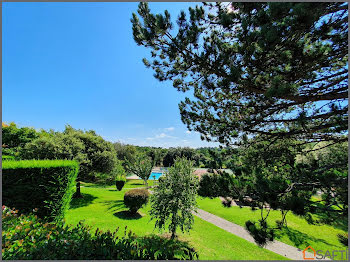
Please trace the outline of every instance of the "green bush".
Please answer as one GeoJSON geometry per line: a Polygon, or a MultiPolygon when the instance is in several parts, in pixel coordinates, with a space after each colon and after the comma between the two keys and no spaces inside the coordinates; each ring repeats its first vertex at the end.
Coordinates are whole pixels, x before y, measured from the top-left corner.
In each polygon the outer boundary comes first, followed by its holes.
{"type": "Polygon", "coordinates": [[[233,185],[234,176],[226,172],[220,172],[218,173],[210,173],[204,174],[201,178],[199,183],[198,194],[199,195],[203,197],[210,197],[210,198],[222,196],[220,197],[232,197],[235,192],[233,191],[234,183],[233,185]]]}
{"type": "Polygon", "coordinates": [[[80,223],[75,227],[66,226],[62,223],[57,224],[49,223],[38,218],[34,214],[18,216],[18,211],[11,210],[3,205],[2,216],[3,229],[2,234],[2,259],[7,260],[87,260],[103,259],[107,260],[166,259],[170,260],[179,259],[189,259],[198,258],[196,251],[186,242],[176,241],[172,241],[163,237],[155,236],[148,236],[138,237],[134,234],[125,230],[122,236],[117,236],[118,229],[113,233],[109,231],[103,232],[98,229],[91,235],[91,228],[80,223]]]}
{"type": "Polygon", "coordinates": [[[2,166],[3,200],[3,204],[14,207],[22,213],[26,213],[31,212],[34,208],[38,208],[37,215],[42,218],[46,217],[50,220],[56,219],[57,221],[63,218],[65,213],[68,209],[75,186],[75,181],[79,167],[75,161],[59,160],[24,160],[22,161],[4,161],[2,166]]]}
{"type": "Polygon", "coordinates": [[[142,207],[143,205],[147,204],[149,198],[149,194],[148,190],[144,189],[133,189],[131,190],[126,192],[124,196],[124,204],[130,209],[130,213],[135,214],[137,213],[138,209],[142,207]]]}
{"type": "Polygon", "coordinates": [[[207,173],[202,176],[199,182],[198,195],[199,195],[203,197],[209,197],[214,198],[212,197],[217,197],[221,194],[219,194],[220,190],[219,183],[219,176],[216,174],[207,173]]]}
{"type": "Polygon", "coordinates": [[[171,239],[163,237],[156,235],[152,235],[148,236],[144,236],[137,239],[136,241],[138,249],[142,250],[144,254],[143,253],[144,258],[154,260],[172,260],[176,259],[187,260],[191,260],[198,259],[198,254],[193,247],[192,247],[186,242],[180,241],[177,239],[171,239]]]}
{"type": "Polygon", "coordinates": [[[120,191],[121,191],[124,186],[126,182],[126,179],[124,175],[118,175],[116,178],[116,182],[115,180],[117,190],[120,191]]]}
{"type": "Polygon", "coordinates": [[[6,160],[15,160],[15,157],[11,155],[2,155],[2,159],[3,161],[6,160]]]}

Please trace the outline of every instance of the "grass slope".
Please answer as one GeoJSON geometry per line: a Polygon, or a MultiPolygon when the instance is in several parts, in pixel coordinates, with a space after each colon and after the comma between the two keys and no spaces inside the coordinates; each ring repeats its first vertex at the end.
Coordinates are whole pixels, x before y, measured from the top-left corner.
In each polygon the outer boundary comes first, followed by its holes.
{"type": "MultiPolygon", "coordinates": [[[[75,224],[82,220],[86,223],[93,226],[94,229],[99,228],[103,230],[114,230],[119,226],[121,235],[126,225],[129,231],[130,230],[139,235],[143,235],[153,233],[159,233],[154,228],[154,222],[149,219],[148,212],[150,207],[149,205],[139,210],[140,215],[132,218],[127,215],[126,208],[123,203],[123,197],[125,192],[130,188],[139,187],[140,181],[128,181],[122,191],[118,191],[110,186],[106,187],[95,187],[91,184],[85,184],[81,189],[82,194],[84,195],[84,199],[72,199],[71,207],[66,216],[66,222],[69,224],[75,224]]],[[[211,260],[280,260],[285,258],[229,233],[195,216],[195,222],[193,230],[188,234],[180,234],[179,238],[190,242],[196,249],[199,253],[200,259],[211,260]]]]}
{"type": "MultiPolygon", "coordinates": [[[[339,220],[337,225],[311,225],[306,222],[306,220],[289,212],[287,215],[287,220],[288,228],[284,228],[282,231],[278,231],[276,238],[277,239],[287,244],[303,249],[310,245],[317,250],[321,249],[322,250],[344,250],[347,248],[338,241],[337,234],[347,232],[347,222],[341,224],[339,220]]],[[[233,206],[229,208],[223,207],[219,198],[209,199],[211,198],[198,198],[197,201],[199,208],[232,222],[241,226],[245,226],[245,221],[249,220],[256,220],[260,219],[260,211],[252,211],[250,208],[246,207],[241,208],[237,206],[233,206]]],[[[269,224],[274,226],[276,220],[281,220],[281,216],[280,211],[272,210],[269,216],[268,221],[269,224]]]]}

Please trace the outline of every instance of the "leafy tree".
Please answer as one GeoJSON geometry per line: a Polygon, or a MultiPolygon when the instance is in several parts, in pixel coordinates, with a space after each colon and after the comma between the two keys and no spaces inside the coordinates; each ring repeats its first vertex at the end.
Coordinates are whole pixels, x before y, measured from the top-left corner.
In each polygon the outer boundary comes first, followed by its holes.
{"type": "Polygon", "coordinates": [[[112,143],[105,141],[102,137],[97,135],[94,131],[87,131],[77,130],[68,125],[63,132],[56,132],[52,131],[45,133],[40,137],[35,139],[29,143],[27,143],[21,151],[20,154],[23,159],[61,159],[76,160],[80,165],[78,177],[78,180],[93,180],[96,172],[109,173],[114,168],[116,161],[116,154],[114,149],[112,143]]]}
{"type": "Polygon", "coordinates": [[[339,142],[347,139],[340,135],[346,133],[348,128],[348,4],[343,2],[321,3],[207,3],[189,9],[189,17],[183,10],[179,15],[174,27],[168,10],[161,14],[152,15],[147,3],[139,3],[138,15],[134,13],[131,20],[135,42],[150,49],[152,58],[143,60],[144,64],[155,71],[154,76],[161,81],[171,80],[175,88],[184,92],[193,89],[194,99],[186,98],[179,106],[182,120],[189,129],[200,132],[204,140],[212,140],[231,145],[239,138],[244,138],[249,135],[265,134],[259,137],[267,139],[292,137],[309,141],[326,141],[339,142]]]}
{"type": "Polygon", "coordinates": [[[152,218],[156,220],[155,227],[161,229],[168,227],[173,240],[176,235],[177,228],[180,228],[182,232],[189,231],[192,227],[194,221],[192,212],[195,211],[197,206],[196,201],[198,182],[198,178],[193,173],[193,163],[185,158],[177,158],[173,166],[169,168],[168,172],[163,179],[159,181],[159,185],[155,188],[150,200],[151,204],[151,209],[150,214],[152,218]]]}
{"type": "Polygon", "coordinates": [[[159,166],[161,166],[163,162],[163,159],[165,154],[165,150],[163,150],[159,148],[152,148],[148,151],[147,155],[151,157],[152,161],[154,161],[154,165],[159,166]]]}
{"type": "Polygon", "coordinates": [[[126,160],[125,162],[126,168],[127,171],[136,175],[142,179],[144,180],[145,185],[149,185],[148,184],[147,182],[150,176],[156,160],[152,160],[151,158],[144,154],[139,153],[134,156],[133,157],[131,161],[130,160],[126,160]]]}
{"type": "Polygon", "coordinates": [[[9,125],[2,123],[2,142],[3,154],[9,154],[7,155],[17,156],[20,149],[24,147],[26,143],[30,142],[35,139],[39,137],[39,133],[33,128],[26,127],[18,128],[16,124],[12,122],[9,125]]]}
{"type": "Polygon", "coordinates": [[[188,147],[178,147],[176,148],[169,148],[169,149],[167,153],[164,157],[163,162],[164,166],[170,167],[170,166],[174,165],[175,159],[179,157],[184,157],[188,159],[193,160],[193,159],[195,155],[195,150],[188,147]]]}
{"type": "MultiPolygon", "coordinates": [[[[115,149],[116,153],[118,159],[123,161],[126,160],[131,161],[133,157],[136,153],[136,147],[132,145],[127,145],[117,142],[113,144],[115,149]]],[[[126,166],[123,163],[124,167],[126,166]]]]}

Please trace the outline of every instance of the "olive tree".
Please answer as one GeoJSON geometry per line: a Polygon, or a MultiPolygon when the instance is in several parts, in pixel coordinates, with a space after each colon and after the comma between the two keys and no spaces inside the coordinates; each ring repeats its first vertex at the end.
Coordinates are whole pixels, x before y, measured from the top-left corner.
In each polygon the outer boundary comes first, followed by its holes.
{"type": "Polygon", "coordinates": [[[149,178],[155,163],[155,159],[152,160],[150,157],[144,154],[140,153],[137,154],[130,159],[132,160],[125,159],[125,167],[127,171],[136,175],[142,179],[143,179],[145,184],[148,185],[147,181],[149,178]]]}

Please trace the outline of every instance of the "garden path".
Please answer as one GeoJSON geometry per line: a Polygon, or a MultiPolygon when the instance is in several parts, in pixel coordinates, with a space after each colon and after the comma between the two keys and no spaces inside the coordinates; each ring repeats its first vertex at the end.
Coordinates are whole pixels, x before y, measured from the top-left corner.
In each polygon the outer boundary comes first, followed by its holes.
{"type": "MultiPolygon", "coordinates": [[[[200,209],[197,209],[197,212],[193,212],[193,214],[206,221],[213,224],[218,227],[226,231],[246,240],[252,243],[256,244],[253,238],[247,231],[244,227],[238,225],[228,221],[222,218],[200,209]]],[[[268,250],[293,260],[304,260],[302,250],[279,241],[275,240],[269,243],[263,247],[268,250]]],[[[306,252],[305,256],[308,258],[314,258],[314,253],[306,252]]],[[[150,189],[149,191],[152,195],[153,192],[150,189]]],[[[325,260],[330,260],[329,258],[325,258],[325,260]]]]}
{"type": "MultiPolygon", "coordinates": [[[[224,229],[226,231],[236,235],[250,242],[255,243],[253,237],[248,233],[244,227],[238,225],[205,211],[200,209],[198,209],[195,215],[204,220],[215,225],[220,228],[224,229]]],[[[268,243],[264,248],[290,259],[295,260],[303,260],[303,251],[297,248],[275,240],[275,241],[268,243]]],[[[306,257],[314,257],[312,253],[306,252],[306,257]]]]}

